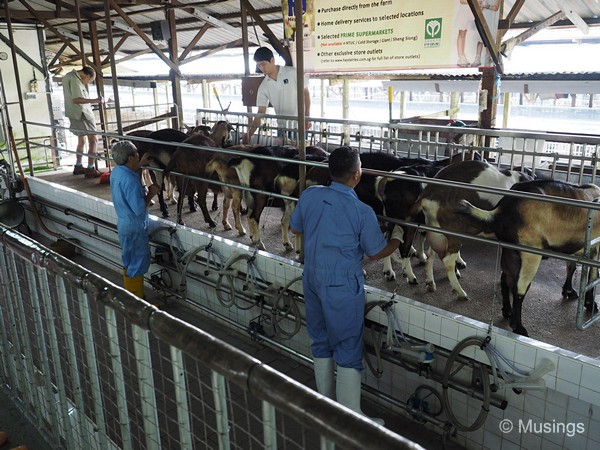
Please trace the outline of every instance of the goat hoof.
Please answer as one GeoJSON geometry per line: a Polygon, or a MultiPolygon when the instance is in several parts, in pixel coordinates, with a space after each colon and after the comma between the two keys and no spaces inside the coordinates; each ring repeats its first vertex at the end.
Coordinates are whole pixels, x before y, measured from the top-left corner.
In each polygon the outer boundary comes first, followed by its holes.
{"type": "Polygon", "coordinates": [[[396,280],[396,276],[395,272],[391,271],[387,271],[385,272],[384,273],[385,279],[388,281],[392,281],[396,280]]]}
{"type": "Polygon", "coordinates": [[[211,212],[212,210],[213,212],[218,210],[218,206],[214,207],[216,206],[212,206],[211,208],[211,212]]]}
{"type": "Polygon", "coordinates": [[[261,241],[257,242],[252,242],[252,246],[258,249],[259,250],[266,250],[266,247],[265,247],[263,242],[261,241]]]}
{"type": "Polygon", "coordinates": [[[417,281],[416,277],[415,277],[410,280],[408,280],[408,284],[411,285],[418,285],[418,281],[417,281]]]}
{"type": "Polygon", "coordinates": [[[172,200],[169,201],[169,204],[172,205],[176,205],[177,203],[177,201],[172,199],[172,200]]]}
{"type": "Polygon", "coordinates": [[[426,261],[423,261],[419,260],[418,265],[419,266],[424,266],[426,265],[426,261]]]}
{"type": "Polygon", "coordinates": [[[435,292],[436,290],[436,284],[433,282],[428,281],[427,283],[426,281],[426,287],[429,292],[435,292]]]}
{"type": "Polygon", "coordinates": [[[466,263],[462,262],[456,262],[455,265],[457,269],[466,269],[467,266],[466,263]]]}
{"type": "Polygon", "coordinates": [[[286,251],[292,251],[294,248],[292,244],[288,243],[285,243],[283,244],[286,251]]]}
{"type": "Polygon", "coordinates": [[[592,313],[593,312],[594,314],[598,312],[598,306],[594,300],[588,301],[586,300],[584,304],[585,308],[588,313],[592,313]]]}
{"type": "Polygon", "coordinates": [[[168,211],[163,211],[162,213],[162,217],[165,218],[169,217],[170,215],[168,211]]]}
{"type": "Polygon", "coordinates": [[[458,295],[460,296],[457,296],[457,300],[460,301],[468,301],[469,299],[467,295],[462,296],[458,295]]]}
{"type": "Polygon", "coordinates": [[[578,297],[579,297],[577,292],[573,290],[563,290],[562,293],[563,299],[570,300],[578,299],[578,297]]]}
{"type": "Polygon", "coordinates": [[[210,221],[208,224],[209,229],[210,228],[216,228],[216,224],[213,222],[211,223],[210,221]]]}
{"type": "Polygon", "coordinates": [[[527,330],[521,325],[520,325],[515,328],[513,328],[513,332],[520,335],[527,337],[529,336],[527,330]]]}
{"type": "Polygon", "coordinates": [[[238,230],[238,234],[241,238],[241,236],[245,236],[246,235],[246,231],[244,230],[238,230]]]}
{"type": "Polygon", "coordinates": [[[191,206],[189,208],[190,212],[197,212],[197,208],[194,204],[194,206],[189,205],[191,206]]]}
{"type": "Polygon", "coordinates": [[[248,209],[247,208],[244,208],[240,209],[240,214],[243,215],[247,215],[248,211],[248,209]]]}
{"type": "Polygon", "coordinates": [[[228,231],[232,230],[232,227],[229,225],[224,225],[223,229],[225,230],[223,231],[228,231]]]}

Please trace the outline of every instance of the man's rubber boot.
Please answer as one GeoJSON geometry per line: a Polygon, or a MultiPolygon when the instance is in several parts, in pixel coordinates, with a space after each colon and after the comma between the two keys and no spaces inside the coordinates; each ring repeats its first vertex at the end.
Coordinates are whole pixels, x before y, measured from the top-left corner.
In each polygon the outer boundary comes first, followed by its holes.
{"type": "Polygon", "coordinates": [[[335,400],[334,375],[335,363],[332,358],[313,358],[314,364],[314,370],[317,389],[320,394],[333,400],[335,400]]]}
{"type": "Polygon", "coordinates": [[[126,290],[143,299],[144,297],[144,279],[143,274],[139,276],[133,277],[124,276],[124,286],[126,290]]]}
{"type": "MultiPolygon", "coordinates": [[[[359,370],[351,368],[347,368],[338,366],[337,371],[336,389],[337,401],[341,404],[358,413],[364,416],[366,416],[361,409],[361,374],[359,370]]],[[[369,418],[380,425],[384,425],[383,419],[379,418],[369,418]]]]}

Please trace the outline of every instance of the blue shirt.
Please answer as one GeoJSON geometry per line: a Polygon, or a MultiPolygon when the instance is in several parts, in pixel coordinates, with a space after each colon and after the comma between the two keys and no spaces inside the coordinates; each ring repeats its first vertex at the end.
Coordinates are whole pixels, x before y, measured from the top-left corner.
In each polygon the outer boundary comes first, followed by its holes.
{"type": "Polygon", "coordinates": [[[348,186],[337,182],[332,182],[330,186],[314,186],[309,188],[302,194],[291,218],[291,225],[294,230],[304,233],[305,270],[315,270],[341,273],[351,273],[362,272],[363,255],[372,256],[383,250],[387,244],[373,209],[358,199],[354,190],[348,186]]]}
{"type": "Polygon", "coordinates": [[[118,228],[132,228],[141,231],[147,229],[148,223],[148,214],[145,199],[145,192],[140,179],[140,174],[123,165],[119,165],[112,170],[110,181],[110,186],[113,202],[118,219],[118,228]]]}

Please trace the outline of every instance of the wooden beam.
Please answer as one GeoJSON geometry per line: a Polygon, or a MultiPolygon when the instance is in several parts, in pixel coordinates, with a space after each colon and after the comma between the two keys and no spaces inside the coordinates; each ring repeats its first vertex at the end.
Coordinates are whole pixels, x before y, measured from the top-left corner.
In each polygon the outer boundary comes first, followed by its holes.
{"type": "Polygon", "coordinates": [[[560,9],[579,30],[585,35],[589,34],[589,27],[582,17],[574,11],[567,5],[561,2],[560,9]]]}
{"type": "Polygon", "coordinates": [[[482,42],[487,49],[499,73],[503,73],[503,68],[495,38],[492,34],[487,24],[487,20],[485,18],[477,0],[467,0],[476,22],[482,42]]]}
{"type": "Polygon", "coordinates": [[[187,58],[181,65],[191,62],[205,57],[219,52],[223,50],[237,47],[243,43],[241,38],[231,42],[212,49],[204,52],[202,54],[196,55],[192,57],[187,58]]]}
{"type": "Polygon", "coordinates": [[[503,42],[501,46],[501,52],[506,56],[510,55],[513,49],[522,42],[529,38],[540,31],[565,18],[565,13],[561,11],[554,14],[543,21],[539,22],[527,30],[518,35],[511,38],[503,42]]]}
{"type": "MultiPolygon", "coordinates": [[[[40,17],[37,22],[41,22],[47,30],[48,29],[54,33],[70,48],[79,56],[83,64],[93,67],[98,71],[98,68],[95,68],[94,64],[87,60],[85,54],[81,54],[79,50],[67,39],[62,35],[60,31],[46,20],[40,17]]],[[[36,11],[32,9],[28,2],[24,0],[20,0],[20,3],[24,5],[30,12],[34,16],[38,17],[36,11]]]]}
{"type": "Polygon", "coordinates": [[[507,15],[504,20],[500,20],[499,25],[499,29],[503,31],[502,35],[504,35],[511,27],[516,17],[520,11],[525,1],[526,0],[517,0],[507,15]]]}
{"type": "Polygon", "coordinates": [[[182,63],[190,52],[194,49],[195,46],[201,38],[212,26],[211,24],[205,23],[201,30],[197,33],[184,50],[180,55],[179,58],[180,63],[182,63]]]}
{"type": "Polygon", "coordinates": [[[287,55],[290,59],[291,56],[288,48],[283,46],[280,41],[280,39],[276,37],[260,15],[248,0],[243,0],[247,13],[251,15],[255,21],[256,21],[267,36],[267,38],[275,48],[276,52],[282,55],[287,55]]]}
{"type": "Polygon", "coordinates": [[[181,77],[181,74],[177,65],[173,63],[170,59],[166,57],[163,53],[145,33],[138,27],[136,23],[132,21],[129,17],[117,4],[114,0],[108,0],[113,10],[135,31],[138,36],[144,40],[144,41],[154,53],[174,71],[181,77]]]}

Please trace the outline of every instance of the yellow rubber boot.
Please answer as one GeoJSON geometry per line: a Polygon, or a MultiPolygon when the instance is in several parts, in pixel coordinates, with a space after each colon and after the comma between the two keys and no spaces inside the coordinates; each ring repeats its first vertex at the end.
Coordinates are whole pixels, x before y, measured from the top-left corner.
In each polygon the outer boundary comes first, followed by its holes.
{"type": "Polygon", "coordinates": [[[143,275],[134,277],[130,277],[124,276],[124,286],[126,290],[143,299],[144,297],[144,279],[143,275]]]}

